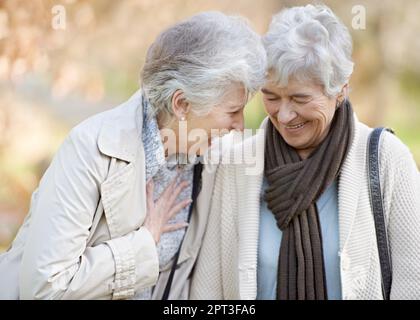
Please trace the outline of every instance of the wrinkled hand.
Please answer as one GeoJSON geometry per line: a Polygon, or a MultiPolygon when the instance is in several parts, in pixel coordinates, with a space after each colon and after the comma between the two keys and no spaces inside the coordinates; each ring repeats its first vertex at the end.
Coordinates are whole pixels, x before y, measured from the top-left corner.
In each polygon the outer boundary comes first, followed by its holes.
{"type": "Polygon", "coordinates": [[[182,190],[188,186],[190,182],[183,181],[177,185],[176,184],[177,177],[176,176],[161,195],[159,199],[155,202],[153,198],[154,192],[154,184],[152,179],[146,184],[147,204],[147,214],[145,220],[144,225],[152,235],[156,243],[158,243],[162,234],[166,232],[174,231],[188,226],[188,223],[184,222],[175,224],[168,224],[169,220],[184,208],[189,205],[193,200],[189,199],[176,203],[175,202],[182,190]]]}

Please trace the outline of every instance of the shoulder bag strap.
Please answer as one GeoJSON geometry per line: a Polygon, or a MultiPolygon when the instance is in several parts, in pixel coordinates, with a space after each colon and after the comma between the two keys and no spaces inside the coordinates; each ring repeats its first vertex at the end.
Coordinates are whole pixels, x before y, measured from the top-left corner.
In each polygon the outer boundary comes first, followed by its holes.
{"type": "Polygon", "coordinates": [[[368,176],[371,206],[373,211],[378,249],[381,270],[382,284],[382,288],[384,300],[389,300],[392,280],[392,275],[391,262],[384,213],[380,183],[379,164],[379,147],[380,137],[383,131],[386,130],[394,133],[389,129],[378,127],[380,128],[375,128],[369,137],[368,144],[368,176]]]}

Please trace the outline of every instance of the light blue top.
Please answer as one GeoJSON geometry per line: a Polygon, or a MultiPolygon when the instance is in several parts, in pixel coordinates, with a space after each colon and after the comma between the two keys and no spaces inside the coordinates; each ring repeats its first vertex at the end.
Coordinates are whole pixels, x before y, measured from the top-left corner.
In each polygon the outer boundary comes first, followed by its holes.
{"type": "MultiPolygon", "coordinates": [[[[267,186],[265,178],[264,180],[261,196],[258,255],[257,276],[257,299],[271,300],[276,299],[277,275],[278,258],[282,234],[281,230],[277,227],[275,218],[271,211],[267,208],[267,204],[263,199],[263,195],[267,186]]],[[[321,227],[323,248],[328,296],[328,300],[341,300],[340,260],[338,254],[339,248],[338,209],[337,188],[337,184],[335,180],[321,196],[316,203],[318,209],[321,227]]]]}

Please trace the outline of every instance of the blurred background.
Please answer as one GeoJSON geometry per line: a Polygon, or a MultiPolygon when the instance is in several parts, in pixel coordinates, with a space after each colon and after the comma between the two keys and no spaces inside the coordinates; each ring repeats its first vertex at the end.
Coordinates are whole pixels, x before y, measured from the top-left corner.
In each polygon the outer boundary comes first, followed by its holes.
{"type": "MultiPolygon", "coordinates": [[[[127,99],[139,86],[139,75],[147,49],[159,32],[173,23],[200,11],[217,10],[230,14],[239,14],[247,17],[255,29],[262,34],[266,31],[272,15],[285,7],[313,3],[309,1],[251,0],[224,1],[220,0],[103,0],[91,1],[69,0],[52,1],[46,0],[0,0],[0,252],[6,250],[27,213],[31,196],[55,152],[70,128],[89,116],[113,107],[127,99]]],[[[350,83],[351,89],[350,97],[360,120],[372,126],[384,125],[393,128],[400,139],[409,147],[420,165],[420,47],[420,18],[420,0],[325,1],[348,27],[353,36],[355,69],[350,83]]],[[[265,115],[260,96],[256,95],[246,108],[246,127],[257,128],[265,115]]]]}

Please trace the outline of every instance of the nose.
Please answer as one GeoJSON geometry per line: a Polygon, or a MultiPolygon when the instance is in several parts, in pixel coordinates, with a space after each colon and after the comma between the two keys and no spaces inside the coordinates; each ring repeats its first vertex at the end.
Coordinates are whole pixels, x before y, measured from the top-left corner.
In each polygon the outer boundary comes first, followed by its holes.
{"type": "Polygon", "coordinates": [[[294,110],[290,103],[286,102],[280,104],[278,113],[277,114],[277,121],[278,119],[279,123],[286,124],[290,123],[291,121],[297,117],[297,113],[294,110]]]}

